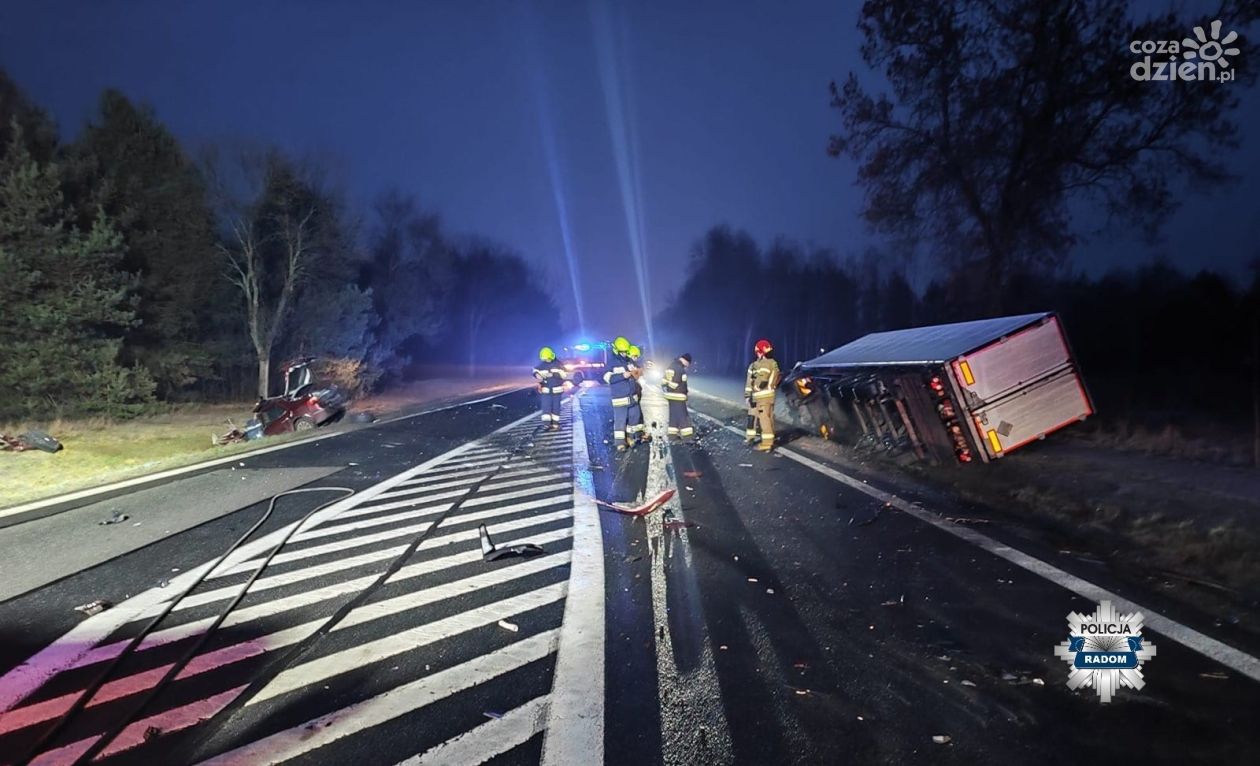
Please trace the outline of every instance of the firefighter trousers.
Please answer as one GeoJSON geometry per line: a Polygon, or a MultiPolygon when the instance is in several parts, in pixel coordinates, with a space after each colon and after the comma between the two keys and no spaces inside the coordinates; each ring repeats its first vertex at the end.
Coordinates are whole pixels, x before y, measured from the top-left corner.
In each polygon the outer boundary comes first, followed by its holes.
{"type": "Polygon", "coordinates": [[[642,409],[638,395],[634,395],[630,397],[628,406],[626,432],[628,437],[634,438],[641,434],[646,433],[646,427],[643,421],[642,409]]]}
{"type": "Polygon", "coordinates": [[[759,430],[761,445],[765,446],[773,444],[775,438],[774,421],[774,398],[765,398],[763,399],[754,399],[748,413],[748,426],[746,430],[746,437],[750,440],[755,440],[759,430]]]}
{"type": "Polygon", "coordinates": [[[627,436],[628,418],[630,407],[629,398],[622,400],[624,403],[618,404],[618,400],[614,400],[613,405],[614,427],[614,443],[617,444],[623,443],[627,436]]]}
{"type": "Polygon", "coordinates": [[[544,392],[539,394],[539,401],[541,417],[541,421],[547,426],[560,424],[560,410],[561,394],[557,393],[544,392]]]}
{"type": "Polygon", "coordinates": [[[677,400],[671,399],[668,401],[669,419],[667,433],[671,436],[677,436],[685,438],[694,435],[694,429],[690,419],[686,400],[677,400]]]}

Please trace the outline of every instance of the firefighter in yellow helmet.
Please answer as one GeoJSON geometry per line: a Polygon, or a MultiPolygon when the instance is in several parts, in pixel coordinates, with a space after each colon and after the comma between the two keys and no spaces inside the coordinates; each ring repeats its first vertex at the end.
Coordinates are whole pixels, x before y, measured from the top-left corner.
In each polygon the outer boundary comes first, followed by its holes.
{"type": "Polygon", "coordinates": [[[614,441],[617,451],[625,451],[629,443],[628,427],[630,407],[634,397],[637,367],[628,356],[631,344],[625,337],[617,337],[614,342],[603,377],[604,382],[609,385],[614,419],[613,429],[614,441]]]}
{"type": "Polygon", "coordinates": [[[643,372],[641,361],[642,350],[636,345],[632,344],[626,354],[634,366],[634,393],[628,413],[627,432],[627,438],[632,440],[636,438],[641,443],[648,443],[651,439],[651,435],[647,432],[642,413],[642,396],[643,390],[640,382],[643,372]]]}
{"type": "Polygon", "coordinates": [[[539,396],[541,419],[548,430],[556,431],[560,430],[560,403],[564,388],[567,372],[557,360],[554,350],[550,347],[545,346],[539,350],[539,362],[534,366],[533,374],[536,379],[539,396]]]}
{"type": "Polygon", "coordinates": [[[757,450],[768,451],[773,448],[775,439],[774,426],[774,409],[775,395],[780,376],[778,364],[771,356],[773,349],[769,341],[762,338],[754,346],[756,358],[749,367],[744,391],[749,407],[749,419],[746,431],[746,437],[749,444],[757,442],[757,430],[761,431],[757,450]]]}

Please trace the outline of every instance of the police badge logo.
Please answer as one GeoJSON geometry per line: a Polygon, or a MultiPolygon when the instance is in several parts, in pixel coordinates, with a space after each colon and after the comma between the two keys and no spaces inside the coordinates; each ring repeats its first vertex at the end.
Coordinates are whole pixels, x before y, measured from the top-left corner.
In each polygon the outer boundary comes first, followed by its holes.
{"type": "Polygon", "coordinates": [[[1102,703],[1109,703],[1120,687],[1125,686],[1139,691],[1145,684],[1141,668],[1144,662],[1155,656],[1156,647],[1141,636],[1144,618],[1141,613],[1119,614],[1111,602],[1104,599],[1092,615],[1068,613],[1069,639],[1055,646],[1055,655],[1069,664],[1071,668],[1066,685],[1074,691],[1082,687],[1093,687],[1102,703]]]}

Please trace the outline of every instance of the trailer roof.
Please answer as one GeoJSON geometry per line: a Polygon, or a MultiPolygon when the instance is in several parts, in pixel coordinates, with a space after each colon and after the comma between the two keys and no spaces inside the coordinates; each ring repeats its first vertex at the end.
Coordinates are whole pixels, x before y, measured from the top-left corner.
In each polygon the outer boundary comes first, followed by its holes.
{"type": "Polygon", "coordinates": [[[869,334],[802,364],[806,368],[840,368],[943,363],[981,348],[989,343],[1048,317],[1052,312],[1037,313],[907,329],[869,334]]]}

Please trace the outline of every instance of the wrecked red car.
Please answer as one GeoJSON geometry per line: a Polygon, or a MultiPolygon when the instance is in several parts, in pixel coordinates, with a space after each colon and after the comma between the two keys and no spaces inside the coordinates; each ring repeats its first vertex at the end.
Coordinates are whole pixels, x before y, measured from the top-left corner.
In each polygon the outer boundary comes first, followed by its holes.
{"type": "Polygon", "coordinates": [[[286,363],[282,368],[285,389],[281,396],[259,400],[253,410],[256,418],[246,426],[246,438],[258,438],[254,434],[261,436],[272,436],[297,431],[307,431],[338,420],[344,415],[348,398],[342,390],[334,385],[316,386],[311,368],[312,358],[301,358],[286,363]]]}

